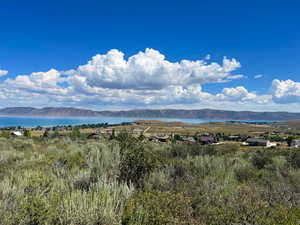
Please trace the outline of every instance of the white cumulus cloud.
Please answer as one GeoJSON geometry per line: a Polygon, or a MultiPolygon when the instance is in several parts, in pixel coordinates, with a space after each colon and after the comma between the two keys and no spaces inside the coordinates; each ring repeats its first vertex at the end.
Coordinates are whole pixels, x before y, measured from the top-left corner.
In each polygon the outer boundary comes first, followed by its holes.
{"type": "Polygon", "coordinates": [[[55,94],[53,93],[61,94],[66,92],[67,91],[58,84],[61,83],[65,81],[66,79],[62,77],[60,72],[54,69],[52,69],[46,72],[35,72],[29,75],[20,75],[18,76],[14,79],[9,79],[5,80],[4,84],[13,88],[16,88],[22,90],[26,90],[30,92],[44,93],[55,94]]]}
{"type": "Polygon", "coordinates": [[[277,103],[285,104],[290,103],[299,103],[300,101],[300,82],[296,82],[292,80],[281,80],[275,79],[274,81],[273,79],[271,90],[273,96],[273,100],[277,103]]]}
{"type": "Polygon", "coordinates": [[[230,74],[242,65],[235,59],[230,59],[224,58],[222,65],[215,63],[208,64],[205,60],[190,61],[188,60],[182,60],[178,62],[171,62],[165,59],[165,56],[158,51],[151,49],[147,49],[143,52],[140,52],[130,57],[126,60],[123,53],[115,49],[108,51],[107,54],[94,56],[86,65],[79,66],[77,70],[72,72],[87,78],[87,82],[89,86],[106,88],[121,89],[125,89],[148,90],[146,89],[156,90],[165,88],[169,86],[187,86],[196,84],[215,83],[233,80],[241,78],[241,74],[237,76],[230,74]]]}
{"type": "Polygon", "coordinates": [[[253,92],[249,92],[246,88],[242,86],[237,86],[239,87],[229,88],[224,88],[221,94],[217,94],[216,97],[219,101],[223,101],[236,102],[244,104],[249,103],[263,104],[267,104],[272,102],[272,96],[270,95],[257,95],[257,94],[253,92]]]}
{"type": "Polygon", "coordinates": [[[6,70],[1,70],[0,68],[0,77],[3,76],[7,75],[8,73],[8,71],[6,70]]]}

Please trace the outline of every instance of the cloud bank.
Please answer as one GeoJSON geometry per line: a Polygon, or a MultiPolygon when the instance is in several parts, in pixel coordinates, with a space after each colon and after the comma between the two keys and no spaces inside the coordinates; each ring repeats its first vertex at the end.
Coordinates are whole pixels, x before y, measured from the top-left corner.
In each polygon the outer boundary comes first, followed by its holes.
{"type": "MultiPolygon", "coordinates": [[[[211,107],[215,108],[230,107],[235,110],[251,108],[255,109],[282,104],[297,103],[300,99],[300,83],[289,80],[284,81],[274,80],[271,86],[270,92],[263,95],[259,95],[248,90],[243,86],[224,88],[220,93],[214,94],[204,91],[205,85],[215,83],[228,83],[228,87],[232,80],[241,79],[246,76],[235,72],[241,67],[240,62],[233,58],[224,57],[221,63],[209,62],[210,58],[209,54],[204,60],[193,61],[184,59],[177,62],[168,61],[165,56],[155,49],[147,49],[127,58],[121,51],[113,49],[104,54],[95,55],[88,63],[66,71],[59,71],[54,69],[44,72],[36,72],[26,75],[19,75],[14,78],[8,78],[0,83],[0,106],[57,106],[74,106],[91,107],[96,109],[117,107],[121,108],[170,107],[175,107],[179,106],[189,108],[211,107]]],[[[0,76],[6,75],[8,71],[0,70],[0,76]]]]}

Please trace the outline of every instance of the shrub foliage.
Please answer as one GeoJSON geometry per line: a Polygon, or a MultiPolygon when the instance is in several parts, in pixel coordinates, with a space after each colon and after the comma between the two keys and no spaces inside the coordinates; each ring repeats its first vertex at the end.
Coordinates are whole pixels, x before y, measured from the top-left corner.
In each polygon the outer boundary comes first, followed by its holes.
{"type": "Polygon", "coordinates": [[[155,225],[183,224],[212,225],[244,224],[259,225],[295,225],[300,223],[300,152],[295,150],[270,149],[263,151],[246,150],[230,144],[212,145],[169,143],[145,143],[144,138],[134,138],[126,132],[112,135],[109,139],[88,140],[77,130],[73,130],[71,135],[66,137],[46,135],[40,138],[27,137],[12,138],[4,132],[0,134],[0,225],[136,225],[140,224],[155,225]]]}

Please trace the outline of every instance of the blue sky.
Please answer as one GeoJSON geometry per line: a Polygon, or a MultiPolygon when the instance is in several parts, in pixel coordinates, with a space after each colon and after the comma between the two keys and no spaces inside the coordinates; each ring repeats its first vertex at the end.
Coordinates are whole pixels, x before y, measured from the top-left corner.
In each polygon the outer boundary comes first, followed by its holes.
{"type": "Polygon", "coordinates": [[[166,108],[220,108],[236,110],[300,111],[300,17],[299,12],[300,2],[295,0],[280,1],[276,0],[246,1],[142,1],[48,0],[42,1],[0,0],[0,29],[0,107],[13,106],[74,106],[97,109],[166,108]],[[180,64],[181,60],[192,62],[201,61],[197,66],[180,64]],[[225,56],[232,67],[227,70],[222,63],[225,56]],[[120,53],[124,53],[124,58],[120,62],[120,53]],[[93,60],[97,54],[103,56],[93,60]],[[133,55],[136,60],[128,61],[133,55]],[[127,65],[119,66],[124,60],[127,65]],[[234,64],[234,58],[240,65],[234,64]],[[217,63],[220,68],[213,67],[217,63]]]}

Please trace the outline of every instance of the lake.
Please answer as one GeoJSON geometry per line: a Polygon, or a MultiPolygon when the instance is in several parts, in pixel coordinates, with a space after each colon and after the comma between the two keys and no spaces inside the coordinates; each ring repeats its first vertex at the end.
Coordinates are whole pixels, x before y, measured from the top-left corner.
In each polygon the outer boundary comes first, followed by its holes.
{"type": "MultiPolygon", "coordinates": [[[[177,121],[196,124],[196,123],[217,122],[223,122],[226,120],[213,120],[191,119],[165,118],[147,118],[125,117],[68,117],[18,117],[0,116],[0,127],[20,126],[23,127],[33,127],[40,126],[45,127],[63,125],[72,125],[91,124],[102,123],[115,124],[119,124],[125,122],[132,122],[136,120],[160,120],[168,122],[177,121]]],[[[269,121],[252,121],[246,120],[243,122],[271,122],[269,121]]]]}

